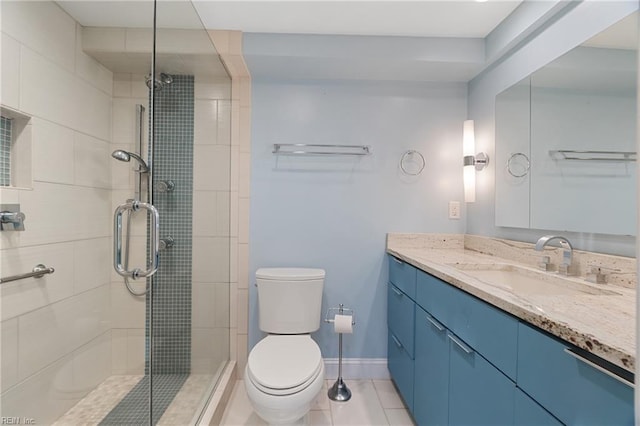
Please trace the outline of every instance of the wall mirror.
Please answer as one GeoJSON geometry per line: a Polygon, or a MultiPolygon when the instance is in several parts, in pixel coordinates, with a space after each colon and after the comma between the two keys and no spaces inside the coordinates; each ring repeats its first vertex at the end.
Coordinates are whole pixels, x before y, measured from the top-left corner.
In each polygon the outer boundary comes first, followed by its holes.
{"type": "Polygon", "coordinates": [[[636,235],[636,161],[637,33],[637,14],[632,14],[496,96],[496,226],[621,235],[636,235]]]}

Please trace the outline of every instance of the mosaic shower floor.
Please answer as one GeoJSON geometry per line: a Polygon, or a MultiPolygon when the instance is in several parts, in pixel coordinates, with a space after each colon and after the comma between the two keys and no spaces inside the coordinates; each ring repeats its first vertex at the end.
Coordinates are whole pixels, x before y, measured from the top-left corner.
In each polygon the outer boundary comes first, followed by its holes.
{"type": "MultiPolygon", "coordinates": [[[[117,375],[108,378],[55,422],[55,426],[82,426],[98,425],[109,416],[112,410],[138,385],[143,386],[144,375],[117,375]]],[[[159,420],[157,425],[185,425],[190,424],[196,411],[200,406],[205,393],[210,385],[213,378],[212,374],[193,374],[187,377],[180,389],[168,406],[159,420]]],[[[143,413],[147,403],[143,402],[143,413]]]]}

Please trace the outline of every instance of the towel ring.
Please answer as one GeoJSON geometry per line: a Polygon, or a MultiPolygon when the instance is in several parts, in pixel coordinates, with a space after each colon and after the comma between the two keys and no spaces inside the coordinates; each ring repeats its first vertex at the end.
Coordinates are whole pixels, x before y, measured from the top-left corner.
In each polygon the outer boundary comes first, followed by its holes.
{"type": "Polygon", "coordinates": [[[420,174],[424,170],[426,163],[425,159],[421,153],[415,150],[408,150],[404,152],[400,160],[400,167],[403,172],[408,175],[416,176],[420,174]],[[420,165],[418,170],[414,172],[409,172],[405,166],[405,161],[410,157],[414,155],[417,155],[420,160],[420,165]]]}
{"type": "Polygon", "coordinates": [[[527,155],[523,153],[518,152],[511,155],[507,161],[506,168],[509,174],[514,177],[519,178],[526,176],[529,173],[531,164],[529,159],[527,155]],[[512,169],[513,161],[518,157],[523,157],[526,162],[526,166],[524,170],[521,174],[515,173],[512,169]]]}

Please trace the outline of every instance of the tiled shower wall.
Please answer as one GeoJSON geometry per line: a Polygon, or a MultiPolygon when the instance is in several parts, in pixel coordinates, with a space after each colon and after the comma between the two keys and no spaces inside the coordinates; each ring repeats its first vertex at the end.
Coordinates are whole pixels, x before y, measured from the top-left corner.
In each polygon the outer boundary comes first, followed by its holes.
{"type": "Polygon", "coordinates": [[[79,25],[54,3],[26,2],[3,2],[1,22],[2,77],[2,107],[30,117],[31,151],[29,157],[22,157],[20,167],[32,167],[31,180],[19,188],[0,188],[0,198],[2,203],[19,203],[26,216],[25,232],[0,232],[0,276],[29,272],[38,262],[54,267],[55,273],[38,280],[29,279],[1,285],[2,391],[0,396],[2,416],[26,416],[41,424],[49,424],[111,373],[111,348],[109,275],[110,241],[110,137],[112,73],[81,52],[81,33],[79,25]]]}
{"type": "MultiPolygon", "coordinates": [[[[196,75],[194,87],[194,107],[193,220],[192,227],[193,245],[191,303],[191,373],[213,373],[229,355],[229,274],[230,192],[231,82],[225,78],[202,78],[196,75]]],[[[118,274],[112,271],[111,293],[113,317],[113,374],[144,374],[145,298],[130,296],[118,274]]],[[[135,150],[135,104],[147,105],[148,91],[142,74],[115,74],[113,85],[113,149],[135,150]]],[[[111,163],[113,192],[112,208],[133,196],[134,184],[131,164],[115,161],[111,163]]],[[[146,228],[143,220],[137,220],[133,225],[131,264],[143,264],[146,240],[146,228]]],[[[137,290],[143,289],[143,282],[133,284],[137,290]]],[[[155,194],[158,200],[171,194],[155,194]]],[[[142,154],[146,159],[146,146],[142,154]]],[[[148,129],[146,121],[143,128],[148,129]]]]}
{"type": "MultiPolygon", "coordinates": [[[[251,144],[251,78],[242,55],[242,33],[238,31],[210,30],[209,34],[232,80],[231,87],[231,158],[230,181],[231,195],[230,199],[231,209],[230,279],[231,283],[230,291],[231,325],[230,348],[231,360],[237,362],[237,374],[242,375],[246,364],[248,352],[248,287],[251,280],[249,274],[249,220],[251,144]]],[[[221,388],[216,393],[222,393],[221,388]]],[[[217,395],[220,399],[223,395],[217,395]]]]}

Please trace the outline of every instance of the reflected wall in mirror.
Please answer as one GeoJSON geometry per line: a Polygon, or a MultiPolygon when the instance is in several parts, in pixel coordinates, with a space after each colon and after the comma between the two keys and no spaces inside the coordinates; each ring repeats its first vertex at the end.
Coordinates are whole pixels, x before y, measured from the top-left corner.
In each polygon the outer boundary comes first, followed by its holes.
{"type": "Polygon", "coordinates": [[[496,103],[496,226],[623,235],[636,235],[636,165],[635,160],[636,126],[637,60],[637,14],[633,14],[552,62],[498,95],[496,103]]]}

